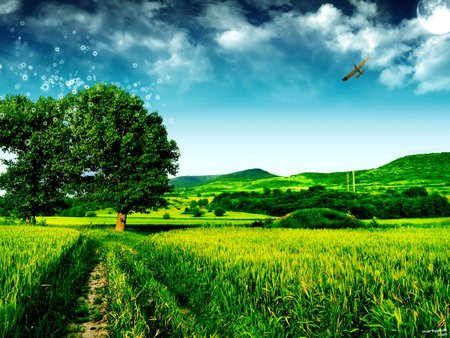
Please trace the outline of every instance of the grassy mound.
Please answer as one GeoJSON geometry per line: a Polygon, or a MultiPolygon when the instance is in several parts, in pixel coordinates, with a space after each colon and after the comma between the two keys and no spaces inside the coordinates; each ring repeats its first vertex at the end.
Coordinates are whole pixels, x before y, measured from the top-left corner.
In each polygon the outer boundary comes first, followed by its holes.
{"type": "Polygon", "coordinates": [[[324,228],[330,229],[363,227],[364,223],[358,220],[353,216],[336,210],[325,208],[313,208],[311,209],[304,209],[296,211],[280,219],[272,224],[273,227],[290,228],[306,228],[313,229],[324,228]]]}

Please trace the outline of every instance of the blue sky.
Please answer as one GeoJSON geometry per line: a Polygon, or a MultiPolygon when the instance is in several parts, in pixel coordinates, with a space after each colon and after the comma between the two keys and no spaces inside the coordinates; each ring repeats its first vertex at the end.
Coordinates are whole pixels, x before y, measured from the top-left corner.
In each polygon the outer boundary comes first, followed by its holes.
{"type": "Polygon", "coordinates": [[[36,100],[40,95],[57,97],[99,82],[113,82],[142,97],[150,111],[157,110],[163,117],[171,138],[177,142],[181,151],[179,175],[221,174],[252,168],[261,168],[278,175],[287,176],[307,171],[327,172],[374,168],[408,154],[449,151],[450,99],[450,35],[433,35],[421,27],[416,16],[416,1],[337,1],[251,0],[207,1],[191,0],[145,1],[93,0],[71,1],[35,1],[30,5],[24,0],[3,0],[0,5],[0,95],[25,94],[36,100]],[[363,76],[343,82],[342,78],[365,56],[370,56],[363,76]]]}

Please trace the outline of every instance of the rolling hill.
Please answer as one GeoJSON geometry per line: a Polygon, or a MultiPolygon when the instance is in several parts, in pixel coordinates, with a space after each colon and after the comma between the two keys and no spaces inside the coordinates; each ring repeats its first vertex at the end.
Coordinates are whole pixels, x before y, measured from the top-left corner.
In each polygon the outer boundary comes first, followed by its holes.
{"type": "MultiPolygon", "coordinates": [[[[320,185],[335,189],[347,189],[347,172],[321,173],[303,173],[286,177],[277,176],[260,169],[251,169],[225,175],[193,176],[177,177],[171,180],[177,192],[211,194],[229,191],[246,190],[246,191],[261,190],[265,188],[285,190],[289,189],[294,190],[305,189],[311,186],[320,185]]],[[[411,186],[423,186],[430,190],[450,195],[450,152],[423,154],[406,156],[374,169],[355,171],[357,191],[371,192],[382,191],[391,188],[405,189],[411,186]]]]}
{"type": "Polygon", "coordinates": [[[190,176],[182,176],[171,179],[171,184],[173,184],[176,189],[181,189],[197,187],[203,185],[214,182],[244,182],[279,177],[261,169],[249,169],[247,170],[241,171],[229,174],[221,175],[190,176]]]}

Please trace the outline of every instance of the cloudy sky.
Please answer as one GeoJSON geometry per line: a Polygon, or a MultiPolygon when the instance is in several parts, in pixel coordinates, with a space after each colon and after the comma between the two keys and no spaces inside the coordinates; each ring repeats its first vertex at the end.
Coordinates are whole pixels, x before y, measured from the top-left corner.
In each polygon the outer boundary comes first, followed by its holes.
{"type": "Polygon", "coordinates": [[[347,0],[334,1],[270,0],[201,0],[133,1],[107,0],[52,1],[1,0],[0,6],[0,96],[23,93],[36,100],[40,95],[57,97],[99,82],[113,82],[142,97],[150,111],[157,110],[163,117],[171,138],[177,142],[181,151],[179,175],[219,174],[257,167],[285,176],[307,171],[327,172],[374,168],[407,154],[450,151],[450,34],[433,35],[422,28],[416,16],[416,0],[377,1],[347,0]],[[343,83],[342,78],[365,57],[369,56],[364,75],[343,83]]]}

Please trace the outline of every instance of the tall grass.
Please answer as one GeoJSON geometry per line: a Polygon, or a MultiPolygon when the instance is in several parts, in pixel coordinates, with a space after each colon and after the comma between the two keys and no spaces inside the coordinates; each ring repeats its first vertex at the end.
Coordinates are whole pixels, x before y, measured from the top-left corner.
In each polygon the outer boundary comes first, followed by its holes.
{"type": "Polygon", "coordinates": [[[179,306],[174,296],[162,285],[155,280],[144,259],[135,248],[145,237],[141,235],[132,233],[115,233],[107,231],[93,231],[98,238],[102,238],[102,257],[106,270],[106,277],[108,281],[107,294],[109,307],[108,316],[110,337],[204,337],[201,327],[196,326],[195,317],[191,316],[179,306]]]}
{"type": "Polygon", "coordinates": [[[348,230],[224,229],[195,229],[158,234],[150,237],[140,247],[148,267],[160,283],[165,284],[176,297],[178,302],[192,312],[207,334],[216,334],[220,336],[287,337],[314,336],[403,337],[422,336],[426,330],[448,329],[450,296],[450,231],[446,229],[395,229],[380,231],[348,230]]]}
{"type": "Polygon", "coordinates": [[[24,335],[46,337],[61,336],[65,320],[69,314],[71,302],[76,299],[79,289],[78,285],[82,285],[89,269],[89,264],[92,253],[92,246],[90,242],[80,237],[80,232],[73,230],[23,226],[0,226],[0,246],[3,250],[0,259],[0,291],[2,295],[0,299],[0,337],[16,337],[24,335]]]}

